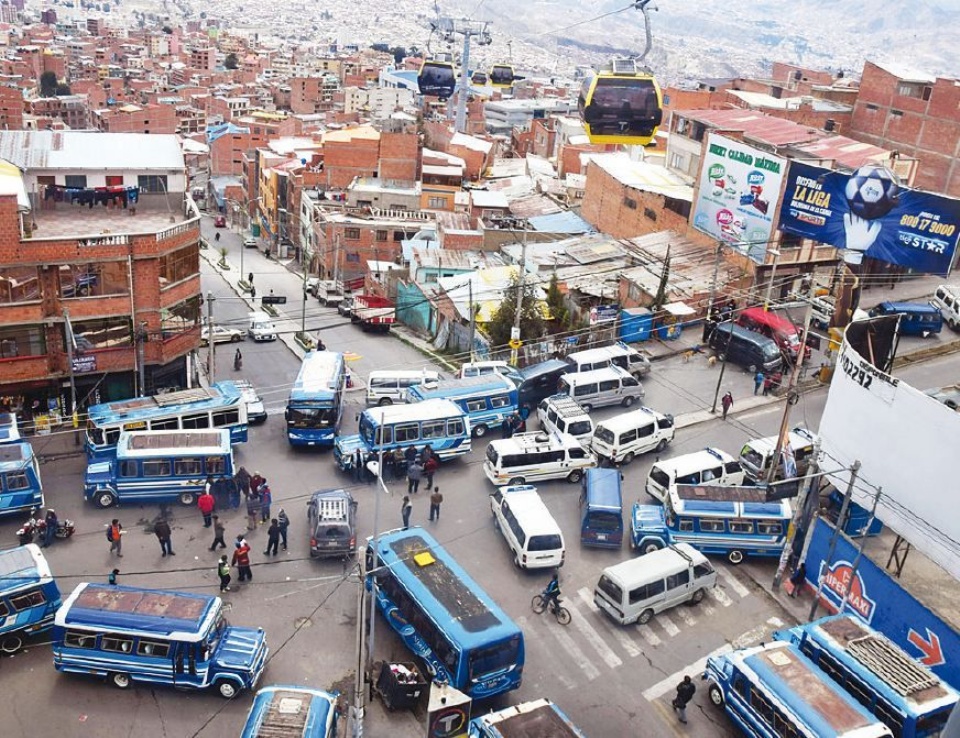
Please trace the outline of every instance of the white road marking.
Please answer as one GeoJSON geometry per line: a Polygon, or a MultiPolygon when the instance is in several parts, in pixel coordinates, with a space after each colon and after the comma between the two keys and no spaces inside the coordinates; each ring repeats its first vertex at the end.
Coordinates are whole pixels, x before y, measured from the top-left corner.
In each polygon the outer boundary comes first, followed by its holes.
{"type": "Polygon", "coordinates": [[[648,644],[654,647],[658,646],[663,642],[656,633],[651,629],[649,625],[637,625],[636,629],[648,644]]]}
{"type": "Polygon", "coordinates": [[[680,629],[665,613],[661,613],[653,617],[654,621],[659,624],[670,637],[674,637],[680,633],[680,629]]]}
{"type": "Polygon", "coordinates": [[[645,690],[642,694],[644,698],[650,701],[656,700],[672,691],[685,675],[689,675],[692,679],[696,679],[705,669],[707,659],[727,653],[734,649],[729,645],[725,645],[674,674],[669,676],[645,690]]]}
{"type": "Polygon", "coordinates": [[[730,572],[722,568],[718,568],[716,571],[720,577],[722,577],[726,584],[741,598],[746,598],[750,593],[749,589],[745,586],[730,572]]]}
{"type": "Polygon", "coordinates": [[[697,624],[697,620],[692,614],[690,608],[683,606],[674,609],[674,611],[687,626],[694,626],[697,624]]]}
{"type": "MultiPolygon", "coordinates": [[[[549,654],[552,648],[543,643],[543,640],[533,627],[527,622],[526,616],[517,619],[518,624],[523,631],[525,643],[533,642],[537,644],[538,648],[549,654]]],[[[572,690],[576,688],[575,682],[564,674],[561,669],[555,669],[550,671],[550,675],[558,679],[567,690],[572,690]]]]}
{"type": "Polygon", "coordinates": [[[711,605],[704,600],[699,606],[703,613],[708,616],[712,616],[716,613],[716,609],[711,605]]]}
{"type": "Polygon", "coordinates": [[[587,620],[583,613],[579,612],[572,604],[569,600],[566,605],[573,616],[572,625],[579,630],[608,666],[612,669],[614,669],[622,665],[622,661],[617,655],[604,641],[599,634],[587,620]]]}
{"type": "Polygon", "coordinates": [[[642,650],[634,642],[624,631],[623,627],[609,619],[594,603],[592,592],[586,588],[581,588],[577,593],[580,600],[593,612],[601,613],[602,618],[608,623],[608,630],[618,642],[621,647],[630,657],[635,657],[641,654],[642,650]]]}
{"type": "Polygon", "coordinates": [[[708,595],[724,607],[730,607],[733,603],[729,596],[719,587],[714,587],[707,590],[708,595]]]}
{"type": "Polygon", "coordinates": [[[600,670],[590,662],[574,641],[571,636],[566,633],[565,627],[553,622],[550,632],[560,643],[560,644],[570,655],[583,671],[587,679],[591,681],[600,676],[600,670]]]}

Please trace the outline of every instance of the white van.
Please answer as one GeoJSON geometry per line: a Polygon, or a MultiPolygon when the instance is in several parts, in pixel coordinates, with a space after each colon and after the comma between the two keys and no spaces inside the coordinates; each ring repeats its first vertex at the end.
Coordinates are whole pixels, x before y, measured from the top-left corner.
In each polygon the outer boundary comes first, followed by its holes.
{"type": "Polygon", "coordinates": [[[613,464],[629,464],[636,455],[650,451],[662,452],[675,437],[674,416],[659,413],[645,406],[636,409],[599,422],[595,428],[591,442],[591,448],[600,460],[605,460],[613,464]]]}
{"type": "Polygon", "coordinates": [[[571,371],[576,373],[595,370],[609,366],[618,366],[626,370],[634,376],[639,378],[650,372],[651,364],[648,358],[635,349],[622,342],[618,342],[608,346],[575,352],[567,355],[564,359],[571,367],[571,371]]]}
{"type": "Polygon", "coordinates": [[[533,485],[514,485],[499,488],[489,497],[495,525],[501,533],[512,551],[515,565],[522,569],[562,567],[565,556],[564,542],[561,530],[533,485]]]}
{"type": "Polygon", "coordinates": [[[652,467],[648,476],[645,487],[646,493],[663,503],[671,486],[678,484],[693,485],[708,485],[737,486],[743,483],[745,474],[740,464],[730,454],[715,448],[705,449],[674,458],[656,462],[652,467]]]}
{"type": "Polygon", "coordinates": [[[591,371],[561,375],[559,382],[559,393],[572,396],[588,414],[593,408],[621,404],[627,408],[644,397],[644,389],[641,383],[627,371],[619,367],[607,367],[591,371]]]}
{"type": "Polygon", "coordinates": [[[680,543],[641,556],[604,569],[594,592],[594,603],[618,623],[626,625],[632,623],[646,624],[655,614],[684,603],[697,604],[704,598],[705,589],[715,587],[717,574],[705,556],[688,544],[680,543]]]}
{"type": "Polygon", "coordinates": [[[497,374],[520,380],[522,379],[518,370],[505,361],[488,360],[484,361],[469,362],[462,365],[459,374],[459,378],[463,378],[479,376],[484,376],[492,374],[497,374]]]}
{"type": "Polygon", "coordinates": [[[594,424],[590,417],[576,401],[568,395],[560,394],[546,398],[540,402],[537,409],[537,413],[541,430],[554,433],[571,435],[583,443],[588,443],[594,432],[594,424]]]}
{"type": "Polygon", "coordinates": [[[407,389],[417,385],[435,383],[439,381],[439,372],[427,370],[414,371],[410,370],[375,370],[370,372],[367,383],[366,404],[383,406],[407,401],[407,389]]]}
{"type": "Polygon", "coordinates": [[[953,331],[960,330],[960,288],[949,285],[940,285],[935,292],[932,304],[940,309],[943,319],[953,331]]]}
{"type": "MultiPolygon", "coordinates": [[[[771,462],[779,440],[779,435],[749,440],[741,449],[739,461],[746,476],[754,481],[765,480],[769,472],[771,462]]],[[[796,470],[792,477],[804,476],[812,459],[817,438],[815,434],[805,428],[797,426],[787,434],[787,441],[793,454],[796,470]]],[[[775,479],[783,479],[782,467],[777,470],[775,479]]]]}
{"type": "Polygon", "coordinates": [[[492,441],[487,448],[484,471],[488,479],[497,486],[526,484],[526,482],[553,479],[566,479],[572,483],[579,483],[586,469],[597,466],[596,457],[571,436],[550,434],[541,431],[516,434],[510,438],[492,441]]]}
{"type": "Polygon", "coordinates": [[[277,339],[276,329],[270,315],[264,312],[259,311],[249,313],[249,321],[248,334],[255,342],[269,341],[273,341],[277,339]]]}

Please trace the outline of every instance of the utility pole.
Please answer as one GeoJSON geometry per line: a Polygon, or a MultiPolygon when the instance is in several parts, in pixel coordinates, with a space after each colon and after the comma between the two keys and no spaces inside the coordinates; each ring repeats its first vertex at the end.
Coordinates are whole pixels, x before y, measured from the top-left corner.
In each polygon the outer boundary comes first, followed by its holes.
{"type": "MultiPolygon", "coordinates": [[[[852,494],[861,464],[859,460],[855,460],[851,468],[849,480],[837,520],[837,525],[833,531],[827,555],[823,563],[824,567],[830,567],[842,525],[847,513],[852,494]]],[[[815,619],[823,586],[823,578],[822,573],[818,578],[818,585],[816,594],[813,600],[808,618],[808,622],[815,619]]],[[[852,585],[852,581],[848,583],[848,587],[852,585]]]]}
{"type": "Polygon", "coordinates": [[[65,338],[68,362],[69,364],[69,374],[71,397],[71,415],[72,425],[74,429],[74,439],[75,445],[80,445],[80,439],[78,431],[78,413],[76,405],[76,391],[74,361],[74,347],[75,339],[69,316],[68,310],[64,308],[63,313],[65,325],[65,338]]]}
{"type": "Polygon", "coordinates": [[[475,330],[476,324],[473,298],[472,275],[468,285],[468,308],[470,312],[470,331],[469,335],[470,357],[470,362],[474,361],[475,355],[474,347],[475,337],[475,330]]]}
{"type": "MultiPolygon", "coordinates": [[[[516,303],[514,324],[511,334],[511,341],[519,341],[521,333],[520,329],[522,308],[524,294],[525,272],[525,266],[527,250],[527,233],[525,229],[523,235],[521,259],[518,282],[517,299],[516,303]]],[[[510,362],[512,366],[516,367],[518,362],[518,348],[511,348],[511,358],[510,362]]]]}
{"type": "Polygon", "coordinates": [[[819,436],[815,441],[809,467],[797,499],[793,517],[788,530],[783,549],[773,581],[772,588],[774,592],[779,590],[792,553],[793,543],[802,522],[807,499],[815,479],[819,479],[818,466],[820,447],[819,436]]]}
{"type": "Polygon", "coordinates": [[[713,315],[719,276],[719,270],[721,262],[722,252],[722,242],[718,240],[717,244],[716,255],[707,311],[707,319],[711,320],[713,315]]]}
{"type": "Polygon", "coordinates": [[[215,348],[214,350],[215,343],[213,333],[213,304],[215,299],[211,291],[207,292],[207,319],[208,341],[207,372],[208,381],[211,385],[214,381],[215,363],[214,364],[215,348]]]}
{"type": "Polygon", "coordinates": [[[768,311],[775,279],[779,258],[781,254],[779,250],[770,248],[769,253],[773,254],[774,258],[770,275],[770,279],[766,291],[764,303],[764,311],[768,311]]]}
{"type": "Polygon", "coordinates": [[[147,336],[146,329],[146,321],[140,321],[137,331],[137,338],[139,362],[139,377],[141,394],[145,394],[146,379],[145,378],[145,350],[144,345],[147,336]]]}

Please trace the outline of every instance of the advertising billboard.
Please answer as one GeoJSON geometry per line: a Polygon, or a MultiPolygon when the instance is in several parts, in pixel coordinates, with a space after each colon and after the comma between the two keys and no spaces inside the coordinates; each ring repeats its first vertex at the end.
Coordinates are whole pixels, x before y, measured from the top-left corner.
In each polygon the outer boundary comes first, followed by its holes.
{"type": "Polygon", "coordinates": [[[694,209],[694,227],[716,239],[725,242],[758,263],[763,263],[773,227],[773,217],[778,205],[786,160],[725,137],[710,132],[707,141],[707,151],[701,169],[697,199],[694,209]]]}
{"type": "Polygon", "coordinates": [[[848,263],[860,263],[864,255],[896,265],[927,273],[947,275],[960,235],[960,200],[910,189],[899,185],[884,168],[873,165],[863,166],[851,175],[791,161],[786,178],[787,182],[779,225],[780,230],[848,250],[844,256],[848,263]]]}

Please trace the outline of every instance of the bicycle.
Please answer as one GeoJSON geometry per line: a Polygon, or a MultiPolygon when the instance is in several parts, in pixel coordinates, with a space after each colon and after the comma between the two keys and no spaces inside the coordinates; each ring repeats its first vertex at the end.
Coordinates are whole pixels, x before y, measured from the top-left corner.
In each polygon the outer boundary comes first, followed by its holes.
{"type": "Polygon", "coordinates": [[[558,623],[565,626],[571,622],[572,617],[570,611],[561,605],[559,596],[556,598],[547,598],[541,593],[534,596],[531,603],[533,611],[538,614],[543,613],[549,601],[550,610],[555,616],[558,623]]]}

